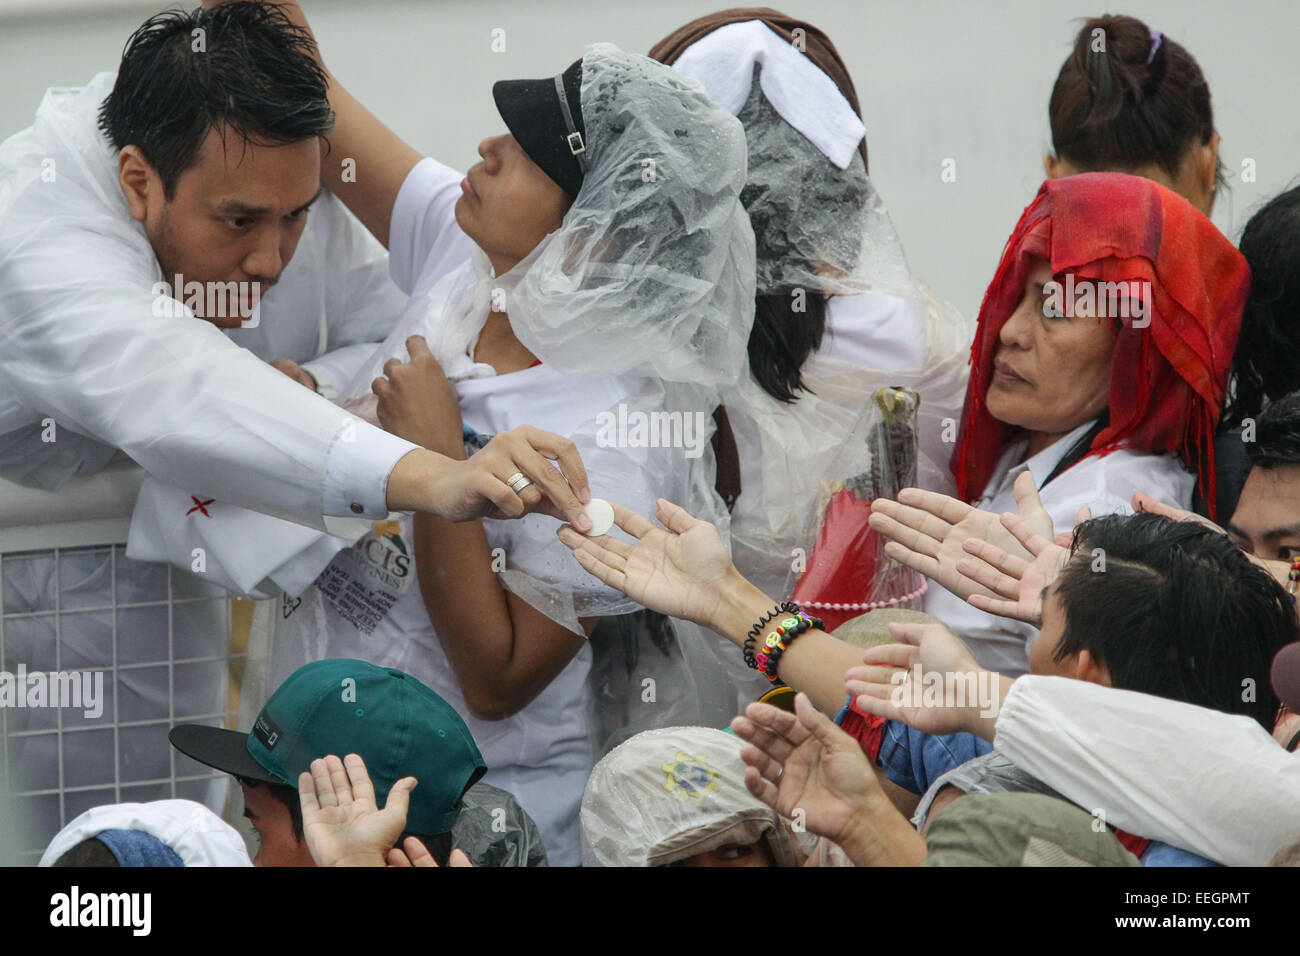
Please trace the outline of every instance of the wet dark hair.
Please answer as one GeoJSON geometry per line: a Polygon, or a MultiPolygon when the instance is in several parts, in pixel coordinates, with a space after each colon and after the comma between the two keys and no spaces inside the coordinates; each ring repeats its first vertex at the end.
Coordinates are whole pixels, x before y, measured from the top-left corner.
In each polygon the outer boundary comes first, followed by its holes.
{"type": "Polygon", "coordinates": [[[1076,554],[1060,573],[1056,591],[1065,613],[1065,629],[1054,656],[1057,662],[1085,650],[1108,671],[1114,686],[1253,718],[1271,733],[1279,705],[1268,675],[1276,652],[1297,638],[1297,618],[1291,598],[1270,574],[1255,565],[1226,536],[1193,521],[1178,522],[1149,512],[1129,516],[1109,515],[1081,523],[1076,529],[1071,550],[1076,554]],[[1096,555],[1104,558],[1104,570],[1094,570],[1096,555]]]}
{"type": "Polygon", "coordinates": [[[1300,391],[1293,391],[1268,405],[1259,415],[1256,422],[1255,441],[1246,443],[1247,453],[1251,466],[1267,470],[1292,465],[1300,465],[1300,391]]]}
{"type": "Polygon", "coordinates": [[[1300,185],[1277,195],[1257,211],[1246,224],[1238,246],[1249,265],[1253,282],[1243,311],[1239,338],[1233,362],[1234,392],[1224,416],[1224,427],[1234,427],[1259,415],[1267,399],[1276,399],[1300,387],[1300,185]]]}
{"type": "Polygon", "coordinates": [[[304,839],[304,831],[300,799],[297,789],[286,784],[276,783],[269,783],[236,776],[238,782],[250,788],[267,787],[270,795],[285,806],[290,815],[295,838],[301,843],[304,839]]]}
{"type": "MultiPolygon", "coordinates": [[[[1074,48],[1059,72],[1048,103],[1053,145],[1056,155],[1084,172],[1103,171],[1132,172],[1152,164],[1176,178],[1188,149],[1208,143],[1215,134],[1209,86],[1197,62],[1185,48],[1165,35],[1156,49],[1148,25],[1131,16],[1109,15],[1088,19],[1076,36],[1074,48]],[[1105,50],[1094,50],[1094,34],[1099,29],[1105,50]]],[[[1225,185],[1224,169],[1220,163],[1216,186],[1225,185]]]]}
{"type": "Polygon", "coordinates": [[[50,865],[57,868],[120,867],[119,862],[106,844],[94,837],[90,837],[70,848],[50,865]]]}
{"type": "Polygon", "coordinates": [[[809,356],[819,348],[825,331],[827,297],[819,290],[804,290],[802,310],[796,311],[792,291],[755,296],[755,316],[747,346],[751,373],[765,392],[778,401],[792,403],[798,400],[797,392],[808,389],[802,378],[802,367],[809,356]]]}
{"type": "Polygon", "coordinates": [[[326,135],[335,118],[327,100],[327,79],[313,56],[315,47],[310,35],[276,6],[258,2],[234,2],[209,10],[167,11],[150,18],[127,40],[113,90],[100,107],[99,126],[117,151],[135,144],[161,177],[167,199],[172,199],[179,176],[194,165],[209,129],[230,130],[248,144],[288,144],[326,135]]]}

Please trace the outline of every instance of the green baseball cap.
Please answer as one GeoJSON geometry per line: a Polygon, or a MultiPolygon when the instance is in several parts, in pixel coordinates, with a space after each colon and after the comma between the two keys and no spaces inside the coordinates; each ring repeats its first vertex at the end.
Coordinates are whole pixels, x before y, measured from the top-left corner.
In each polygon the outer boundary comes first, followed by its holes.
{"type": "Polygon", "coordinates": [[[457,819],[460,797],[486,773],[486,766],[465,722],[445,700],[415,678],[399,670],[352,659],[329,659],[306,664],[288,677],[265,704],[249,734],[193,724],[175,726],[168,735],[173,746],[196,761],[242,778],[297,787],[299,773],[308,771],[312,760],[329,755],[359,754],[364,761],[381,805],[396,780],[414,775],[419,783],[411,795],[406,830],[430,836],[448,831],[457,819]]]}

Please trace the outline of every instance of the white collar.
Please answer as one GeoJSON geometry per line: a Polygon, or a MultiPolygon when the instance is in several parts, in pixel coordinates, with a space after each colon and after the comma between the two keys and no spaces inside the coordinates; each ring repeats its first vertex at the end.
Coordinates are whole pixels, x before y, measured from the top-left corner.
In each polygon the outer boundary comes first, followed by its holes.
{"type": "Polygon", "coordinates": [[[997,491],[1011,487],[1021,472],[1028,470],[1033,476],[1036,488],[1040,489],[1076,442],[1097,423],[1095,419],[1084,423],[1034,455],[1017,464],[1012,464],[1025,450],[1027,439],[1020,440],[1007,449],[1000,460],[998,471],[1002,476],[999,481],[997,491]]]}

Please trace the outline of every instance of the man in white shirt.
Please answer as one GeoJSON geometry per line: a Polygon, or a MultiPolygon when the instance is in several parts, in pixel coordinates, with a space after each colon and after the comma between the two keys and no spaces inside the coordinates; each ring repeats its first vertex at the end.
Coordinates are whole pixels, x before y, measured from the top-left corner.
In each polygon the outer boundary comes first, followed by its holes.
{"type": "MultiPolygon", "coordinates": [[[[74,474],[94,473],[120,448],[155,476],[217,499],[320,528],[326,516],[386,517],[390,509],[432,511],[457,520],[501,507],[512,516],[561,491],[553,468],[543,468],[532,442],[560,448],[534,431],[483,459],[454,463],[349,416],[302,384],[330,386],[351,375],[361,348],[299,367],[325,350],[375,341],[395,317],[401,296],[382,275],[382,255],[320,186],[320,142],[333,125],[324,79],[311,54],[311,41],[272,6],[237,2],[212,11],[160,14],[141,27],[127,45],[112,94],[99,106],[109,80],[100,76],[83,92],[51,91],[32,127],[0,145],[0,474],[53,488],[74,474]],[[518,495],[505,484],[518,470],[538,484],[518,495]],[[295,382],[261,361],[274,358],[295,382]],[[299,249],[307,256],[295,269],[287,268],[299,249]]],[[[447,263],[463,261],[466,239],[449,224],[447,263]]]]}

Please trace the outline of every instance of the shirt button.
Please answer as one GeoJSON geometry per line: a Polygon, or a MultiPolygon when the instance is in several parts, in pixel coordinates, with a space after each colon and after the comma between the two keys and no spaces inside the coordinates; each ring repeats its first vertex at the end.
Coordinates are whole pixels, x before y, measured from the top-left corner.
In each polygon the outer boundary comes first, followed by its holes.
{"type": "Polygon", "coordinates": [[[353,501],[350,506],[352,512],[356,514],[361,514],[364,510],[363,506],[359,503],[353,501]]]}

